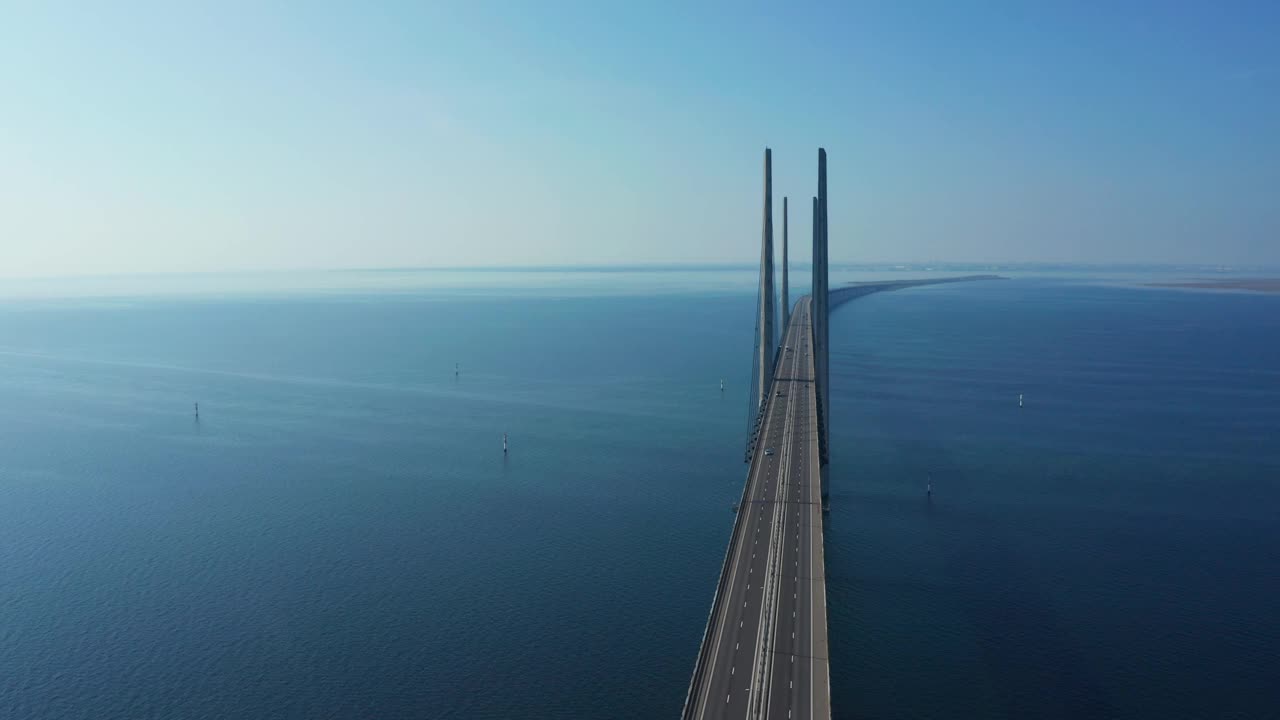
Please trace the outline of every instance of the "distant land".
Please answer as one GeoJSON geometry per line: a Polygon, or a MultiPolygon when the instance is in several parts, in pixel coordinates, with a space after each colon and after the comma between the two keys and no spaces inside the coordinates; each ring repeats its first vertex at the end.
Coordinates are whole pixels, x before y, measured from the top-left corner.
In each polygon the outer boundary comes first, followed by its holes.
{"type": "Polygon", "coordinates": [[[1200,279],[1191,281],[1175,282],[1146,283],[1145,286],[1156,287],[1198,289],[1237,290],[1272,293],[1280,293],[1280,278],[1235,278],[1231,279],[1200,279]]]}

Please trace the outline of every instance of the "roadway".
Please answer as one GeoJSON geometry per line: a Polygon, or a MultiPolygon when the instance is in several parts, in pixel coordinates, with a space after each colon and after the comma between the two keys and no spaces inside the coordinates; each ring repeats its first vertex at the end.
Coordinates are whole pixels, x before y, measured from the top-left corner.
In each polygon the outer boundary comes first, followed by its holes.
{"type": "Polygon", "coordinates": [[[684,718],[829,718],[829,679],[818,443],[809,297],[798,302],[784,337],[784,350],[778,364],[718,587],[684,710],[684,718]]]}

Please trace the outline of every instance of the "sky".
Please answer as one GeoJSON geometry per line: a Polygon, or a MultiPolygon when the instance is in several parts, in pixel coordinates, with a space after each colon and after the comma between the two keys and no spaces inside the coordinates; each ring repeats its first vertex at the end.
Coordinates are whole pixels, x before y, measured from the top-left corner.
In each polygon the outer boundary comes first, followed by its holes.
{"type": "Polygon", "coordinates": [[[773,150],[776,233],[780,237],[782,195],[792,199],[793,260],[805,263],[818,146],[830,155],[830,256],[833,262],[1032,262],[1280,264],[1280,4],[1177,2],[782,3],[538,2],[35,2],[0,0],[0,277],[292,269],[572,264],[747,263],[759,260],[763,149],[773,150]]]}

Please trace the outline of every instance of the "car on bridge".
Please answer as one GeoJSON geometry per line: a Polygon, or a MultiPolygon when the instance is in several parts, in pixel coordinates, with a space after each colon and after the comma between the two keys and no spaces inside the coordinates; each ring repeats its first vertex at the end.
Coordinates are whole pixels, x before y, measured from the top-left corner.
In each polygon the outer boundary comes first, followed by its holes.
{"type": "Polygon", "coordinates": [[[764,453],[766,456],[770,456],[774,455],[774,449],[772,448],[767,448],[764,453]]]}

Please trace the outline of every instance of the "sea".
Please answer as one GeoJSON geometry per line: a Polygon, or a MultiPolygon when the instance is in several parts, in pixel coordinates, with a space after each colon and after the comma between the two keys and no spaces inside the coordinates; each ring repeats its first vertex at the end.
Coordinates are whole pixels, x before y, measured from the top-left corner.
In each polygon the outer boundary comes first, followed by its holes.
{"type": "MultiPolygon", "coordinates": [[[[30,720],[192,718],[671,718],[680,714],[742,487],[756,300],[752,268],[637,267],[148,276],[0,282],[0,718],[30,720]]],[[[1280,295],[1148,288],[1156,270],[1019,269],[998,280],[921,287],[863,296],[831,315],[831,508],[825,527],[833,716],[841,718],[1280,718],[1280,295]]],[[[835,267],[831,282],[947,275],[945,267],[835,267]]]]}

